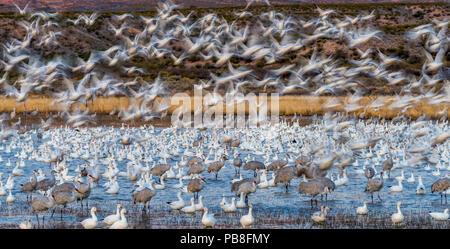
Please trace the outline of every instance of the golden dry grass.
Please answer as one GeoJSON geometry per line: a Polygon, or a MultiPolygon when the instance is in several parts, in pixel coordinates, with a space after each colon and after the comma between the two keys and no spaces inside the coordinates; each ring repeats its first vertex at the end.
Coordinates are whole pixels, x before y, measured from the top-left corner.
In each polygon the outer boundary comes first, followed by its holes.
{"type": "MultiPolygon", "coordinates": [[[[322,115],[327,111],[346,112],[344,103],[349,103],[349,97],[313,96],[279,96],[279,115],[302,115],[306,116],[315,114],[322,115]],[[336,101],[336,106],[328,109],[327,104],[331,101],[336,101]]],[[[0,97],[0,112],[10,112],[15,111],[19,113],[26,111],[32,111],[37,109],[42,113],[63,111],[62,105],[52,104],[53,99],[41,96],[30,96],[24,103],[16,104],[15,99],[3,97],[0,97]]],[[[394,96],[364,96],[359,100],[360,108],[352,110],[351,114],[356,113],[357,116],[364,112],[364,107],[372,102],[378,97],[385,100],[385,105],[377,111],[367,108],[365,117],[379,117],[390,119],[396,117],[401,111],[387,108],[394,100],[394,96]]],[[[114,110],[128,109],[130,103],[129,99],[125,97],[116,97],[104,98],[100,97],[87,104],[90,111],[100,114],[106,114],[114,110]]],[[[447,107],[447,116],[449,116],[449,105],[444,104],[434,105],[429,104],[423,99],[414,103],[412,107],[403,114],[414,119],[421,116],[425,113],[427,117],[434,118],[438,118],[442,117],[442,110],[447,107]]],[[[170,100],[171,105],[169,109],[169,114],[173,113],[176,109],[183,105],[189,108],[189,103],[192,113],[195,109],[195,103],[200,104],[202,99],[191,97],[183,99],[179,97],[172,97],[170,100]]],[[[250,102],[243,102],[236,105],[222,106],[222,113],[249,113],[249,105],[253,110],[259,102],[255,96],[250,102]]],[[[84,110],[86,105],[78,103],[71,106],[71,110],[79,109],[84,110]]],[[[220,106],[213,106],[208,108],[204,105],[203,110],[215,111],[219,110],[220,106]]],[[[270,102],[270,96],[267,96],[268,103],[267,107],[269,114],[272,108],[270,102]]]]}

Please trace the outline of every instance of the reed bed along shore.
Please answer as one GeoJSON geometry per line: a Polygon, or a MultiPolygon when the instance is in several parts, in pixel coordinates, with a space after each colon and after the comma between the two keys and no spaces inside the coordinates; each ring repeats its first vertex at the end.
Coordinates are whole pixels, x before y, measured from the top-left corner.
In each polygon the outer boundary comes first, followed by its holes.
{"type": "MultiPolygon", "coordinates": [[[[306,202],[306,206],[287,211],[280,207],[273,209],[257,205],[254,214],[255,220],[253,228],[262,229],[340,229],[448,229],[450,223],[446,221],[434,221],[425,209],[412,212],[404,212],[405,220],[400,224],[394,225],[391,220],[391,212],[374,211],[364,216],[354,214],[356,210],[346,207],[334,207],[329,213],[325,222],[321,223],[314,223],[311,219],[311,215],[318,210],[318,206],[312,209],[308,207],[306,202]]],[[[193,214],[186,214],[171,210],[167,205],[152,203],[149,210],[143,212],[141,204],[134,205],[131,201],[111,201],[97,200],[93,198],[89,203],[89,207],[82,210],[78,204],[66,206],[61,220],[60,206],[56,208],[54,215],[51,219],[52,210],[39,214],[40,223],[44,214],[45,228],[54,229],[82,229],[80,221],[88,217],[90,207],[95,206],[100,210],[96,213],[99,219],[98,228],[108,228],[100,222],[104,217],[115,212],[116,205],[120,203],[127,208],[128,212],[127,218],[130,228],[141,229],[200,229],[204,227],[201,222],[202,212],[197,212],[193,214]]],[[[30,218],[33,225],[37,225],[36,216],[29,211],[29,206],[23,202],[10,205],[1,205],[0,228],[17,228],[20,222],[30,218]]],[[[214,213],[218,221],[215,228],[222,229],[237,229],[241,228],[239,221],[240,217],[248,213],[248,209],[240,209],[234,214],[226,214],[218,208],[210,208],[210,212],[214,213]]]]}
{"type": "MultiPolygon", "coordinates": [[[[364,96],[354,103],[350,103],[351,101],[350,97],[342,96],[296,96],[290,95],[278,97],[278,107],[272,106],[270,94],[267,98],[267,110],[270,115],[272,108],[278,108],[280,115],[301,115],[308,116],[317,114],[322,115],[328,111],[341,112],[353,114],[361,118],[365,118],[378,117],[387,119],[391,119],[399,115],[415,119],[425,114],[429,118],[438,119],[446,116],[448,120],[450,110],[449,105],[444,103],[436,104],[430,104],[426,100],[418,98],[413,101],[410,108],[403,112],[404,108],[394,109],[389,106],[397,100],[395,96],[364,96]],[[376,109],[372,109],[370,104],[378,98],[385,103],[376,109]],[[350,105],[356,106],[350,109],[350,105]]],[[[57,112],[64,110],[62,105],[53,103],[53,98],[42,96],[32,96],[22,103],[16,103],[15,99],[2,96],[0,99],[0,112],[13,112],[22,113],[26,111],[30,112],[36,110],[42,113],[57,112]]],[[[87,103],[89,110],[98,114],[107,114],[113,111],[119,111],[122,109],[127,109],[130,105],[130,100],[125,97],[99,97],[87,103]]],[[[167,113],[171,114],[183,105],[193,113],[195,104],[205,102],[205,96],[203,99],[195,97],[184,98],[180,97],[169,97],[167,102],[170,106],[167,113]]],[[[249,109],[257,107],[261,100],[260,97],[249,98],[255,101],[243,102],[232,105],[222,105],[222,113],[225,114],[232,112],[236,114],[241,113],[249,114],[249,109]]],[[[82,103],[75,103],[70,108],[71,111],[76,110],[85,110],[86,105],[82,103]]],[[[203,104],[203,111],[208,110],[213,112],[221,109],[221,105],[215,105],[208,107],[203,104]]],[[[161,102],[163,98],[158,98],[157,101],[161,102]]]]}

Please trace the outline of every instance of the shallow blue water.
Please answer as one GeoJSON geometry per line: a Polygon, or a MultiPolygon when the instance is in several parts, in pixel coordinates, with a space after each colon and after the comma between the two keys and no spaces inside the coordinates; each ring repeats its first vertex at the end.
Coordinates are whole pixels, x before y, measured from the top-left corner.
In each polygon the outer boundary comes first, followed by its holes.
{"type": "MultiPolygon", "coordinates": [[[[430,174],[435,169],[433,164],[430,171],[424,170],[424,163],[411,167],[397,163],[397,169],[392,170],[391,179],[387,179],[380,193],[382,202],[375,196],[375,203],[371,205],[369,195],[363,192],[367,181],[363,174],[356,173],[355,169],[361,169],[363,164],[369,161],[368,167],[373,163],[369,158],[358,158],[359,167],[350,165],[346,168],[349,181],[346,186],[338,186],[334,192],[328,196],[328,205],[335,208],[329,214],[341,209],[355,209],[365,201],[369,202],[369,212],[396,213],[396,201],[403,201],[403,213],[412,215],[432,211],[441,211],[449,205],[440,205],[440,197],[438,193],[431,194],[430,187],[433,182],[449,173],[447,162],[440,158],[441,164],[446,166],[441,172],[441,177],[430,174]],[[395,177],[400,175],[401,170],[405,170],[405,179],[402,193],[392,193],[387,187],[397,184],[395,177]],[[421,174],[427,193],[421,196],[416,194],[417,178],[421,174]],[[411,172],[415,173],[415,183],[406,182],[411,172]]],[[[80,158],[75,159],[67,155],[79,150],[75,145],[80,138],[88,141],[95,135],[106,133],[97,146],[86,141],[83,145],[81,151],[89,150],[92,160],[94,152],[104,154],[115,144],[115,151],[126,149],[127,153],[142,155],[136,142],[125,148],[120,143],[120,134],[132,134],[135,140],[150,136],[150,141],[143,142],[147,150],[143,153],[145,158],[152,157],[152,161],[160,161],[152,147],[163,150],[164,145],[172,146],[170,140],[176,138],[180,139],[183,130],[155,128],[154,133],[142,128],[128,128],[124,129],[107,127],[82,129],[80,133],[69,129],[51,130],[43,133],[43,139],[37,139],[34,131],[28,132],[20,140],[13,138],[0,146],[0,154],[3,160],[0,164],[0,170],[3,174],[2,180],[4,184],[19,158],[15,156],[21,153],[24,143],[29,145],[33,140],[32,150],[42,150],[42,145],[53,143],[52,151],[62,149],[66,151],[66,164],[69,169],[69,175],[76,175],[75,168],[87,162],[80,158]],[[12,167],[5,167],[9,157],[12,167]],[[65,133],[65,139],[61,138],[61,133],[65,133]],[[10,152],[5,151],[10,147],[10,152]]],[[[284,184],[266,189],[259,189],[248,198],[254,209],[255,215],[263,215],[267,212],[277,212],[283,214],[290,214],[298,212],[299,208],[310,208],[310,197],[298,194],[297,187],[302,177],[291,181],[289,192],[285,193],[284,184]]],[[[252,131],[261,136],[252,138],[263,143],[273,142],[273,152],[281,157],[288,152],[287,142],[295,137],[299,148],[304,149],[312,146],[311,141],[328,146],[332,133],[320,132],[320,126],[298,127],[295,133],[252,131]],[[318,135],[306,133],[318,128],[318,135]]],[[[238,178],[232,165],[233,153],[230,149],[226,167],[220,171],[218,180],[214,180],[214,174],[202,173],[206,183],[201,193],[204,205],[215,212],[220,212],[219,203],[224,193],[228,202],[234,194],[230,191],[231,179],[238,178]]],[[[25,195],[20,192],[20,185],[28,181],[33,169],[41,169],[49,176],[50,167],[48,163],[27,159],[31,153],[26,153],[24,175],[14,177],[15,183],[13,191],[16,200],[12,205],[5,202],[7,195],[0,198],[2,208],[0,223],[16,223],[23,220],[23,216],[14,215],[14,206],[24,206],[25,195]]],[[[122,202],[130,206],[131,195],[135,182],[131,182],[128,178],[117,176],[120,189],[118,194],[105,194],[106,187],[101,186],[107,181],[103,177],[91,192],[90,199],[92,203],[113,203],[122,202]]],[[[389,134],[375,125],[372,134],[365,132],[359,132],[353,127],[344,132],[358,139],[365,135],[371,136],[382,135],[390,142],[398,141],[405,144],[407,148],[425,141],[430,138],[425,137],[409,140],[400,132],[389,134]]],[[[176,179],[166,179],[166,185],[164,190],[157,191],[157,195],[151,201],[152,208],[171,210],[165,202],[177,200],[176,195],[179,190],[172,188],[180,181],[176,179]]],[[[242,137],[242,141],[251,141],[241,133],[231,130],[223,130],[215,131],[208,130],[201,132],[197,132],[194,137],[200,134],[217,133],[210,137],[206,136],[204,142],[224,133],[242,137]]],[[[177,142],[181,156],[171,157],[168,163],[172,166],[181,161],[184,148],[181,141],[177,142]]],[[[126,164],[130,159],[116,162],[120,171],[126,171],[126,164]]],[[[115,204],[108,204],[100,209],[113,213],[115,209],[115,204]]],[[[239,149],[240,156],[244,162],[248,155],[249,150],[239,149]]],[[[390,131],[398,131],[405,128],[391,123],[390,131]]],[[[253,177],[253,171],[241,171],[243,177],[253,177]]],[[[448,126],[433,127],[430,122],[428,128],[436,130],[448,129],[448,126]]],[[[440,150],[448,150],[449,142],[439,145],[440,150]]],[[[183,198],[187,204],[193,194],[183,194],[183,198]]],[[[264,161],[263,155],[252,154],[256,160],[264,161]]],[[[100,164],[100,174],[104,172],[106,165],[100,164]]],[[[329,171],[335,175],[339,170],[335,167],[329,171]]],[[[382,160],[374,166],[380,171],[382,160]]],[[[203,148],[203,153],[208,153],[211,148],[203,148]]],[[[183,180],[185,187],[189,180],[183,180]]],[[[224,148],[220,142],[218,148],[224,148]]],[[[71,220],[70,215],[66,215],[67,219],[71,220]]],[[[247,145],[243,142],[241,148],[247,145]]],[[[70,204],[75,207],[80,204],[70,204]]],[[[384,154],[381,159],[387,158],[384,154]]],[[[270,172],[267,179],[271,178],[270,172]]],[[[150,168],[153,162],[149,162],[150,168]]],[[[400,145],[398,151],[402,150],[400,145]]],[[[189,219],[189,215],[184,215],[189,219]]]]}

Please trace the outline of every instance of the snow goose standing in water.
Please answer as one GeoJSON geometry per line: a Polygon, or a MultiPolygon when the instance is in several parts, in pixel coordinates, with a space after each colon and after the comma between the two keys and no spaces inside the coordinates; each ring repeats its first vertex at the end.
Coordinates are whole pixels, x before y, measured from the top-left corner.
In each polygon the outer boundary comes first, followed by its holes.
{"type": "Polygon", "coordinates": [[[398,181],[402,181],[405,180],[404,171],[405,170],[401,170],[401,176],[397,176],[395,179],[398,181]]]}
{"type": "Polygon", "coordinates": [[[446,208],[443,213],[437,212],[430,212],[429,215],[436,220],[440,221],[444,221],[448,220],[449,216],[448,212],[448,208],[446,208]]]}
{"type": "Polygon", "coordinates": [[[318,222],[318,223],[322,222],[326,220],[327,210],[331,210],[332,209],[327,206],[328,207],[321,206],[321,212],[315,212],[311,217],[314,222],[318,222]]]}
{"type": "Polygon", "coordinates": [[[400,208],[402,205],[401,201],[397,202],[397,213],[393,213],[391,217],[391,219],[394,224],[401,223],[403,221],[404,217],[400,209],[400,208]]]}
{"type": "Polygon", "coordinates": [[[425,194],[425,185],[424,187],[422,180],[422,178],[419,174],[418,180],[418,184],[416,189],[416,193],[419,195],[421,195],[425,194]]]}
{"type": "Polygon", "coordinates": [[[236,207],[241,209],[244,208],[245,208],[245,193],[241,193],[240,196],[240,198],[238,202],[237,203],[236,207]]]}
{"type": "Polygon", "coordinates": [[[243,227],[244,228],[252,226],[254,219],[252,215],[252,206],[250,203],[248,206],[249,210],[248,214],[241,217],[240,222],[243,227]]]}
{"type": "Polygon", "coordinates": [[[233,197],[230,204],[223,205],[222,207],[221,207],[224,212],[228,213],[232,213],[236,211],[236,207],[235,203],[236,199],[237,198],[233,197]]]}
{"type": "Polygon", "coordinates": [[[15,200],[15,198],[12,194],[11,190],[9,188],[9,194],[7,198],[6,197],[6,202],[9,204],[13,203],[15,200]]]}
{"type": "Polygon", "coordinates": [[[392,191],[390,192],[402,192],[403,190],[402,181],[398,180],[398,185],[391,186],[389,189],[392,191]]]}
{"type": "Polygon", "coordinates": [[[103,222],[108,225],[112,225],[113,224],[120,219],[120,209],[122,208],[121,204],[118,204],[116,210],[116,214],[113,214],[108,216],[103,219],[103,222]]]}
{"type": "Polygon", "coordinates": [[[220,203],[220,205],[221,209],[224,205],[227,205],[226,199],[224,194],[222,194],[222,199],[220,203]]]}
{"type": "Polygon", "coordinates": [[[413,172],[411,172],[411,175],[407,180],[408,183],[414,183],[415,182],[415,178],[413,172]]]}
{"type": "Polygon", "coordinates": [[[359,215],[366,215],[368,212],[367,206],[367,202],[364,202],[364,205],[357,208],[356,213],[359,215]]]}
{"type": "Polygon", "coordinates": [[[187,213],[194,213],[196,210],[194,201],[194,197],[193,199],[192,197],[190,202],[191,204],[190,206],[186,206],[181,209],[182,212],[187,213]]]}
{"type": "Polygon", "coordinates": [[[209,227],[214,228],[215,222],[216,224],[216,219],[214,218],[214,214],[208,214],[208,210],[205,206],[205,208],[203,208],[204,213],[202,217],[202,223],[205,227],[205,228],[209,227]]]}
{"type": "Polygon", "coordinates": [[[128,226],[127,220],[125,216],[126,212],[127,214],[128,212],[124,207],[121,211],[121,219],[117,221],[110,226],[110,229],[126,229],[128,226]]]}
{"type": "Polygon", "coordinates": [[[176,201],[171,202],[167,202],[173,210],[177,210],[182,209],[185,205],[185,203],[181,196],[182,193],[180,192],[177,193],[178,200],[176,201]]]}
{"type": "Polygon", "coordinates": [[[203,204],[202,199],[203,201],[203,197],[201,194],[199,197],[198,204],[195,204],[195,209],[196,211],[200,211],[203,210],[203,204]]]}
{"type": "Polygon", "coordinates": [[[22,222],[19,224],[19,228],[22,229],[30,229],[32,228],[31,221],[30,219],[27,219],[27,221],[22,222]]]}
{"type": "Polygon", "coordinates": [[[90,212],[91,214],[91,218],[88,218],[80,222],[82,226],[86,229],[92,229],[96,227],[97,225],[97,220],[98,220],[95,214],[95,212],[97,212],[98,211],[96,207],[92,207],[90,212]]]}

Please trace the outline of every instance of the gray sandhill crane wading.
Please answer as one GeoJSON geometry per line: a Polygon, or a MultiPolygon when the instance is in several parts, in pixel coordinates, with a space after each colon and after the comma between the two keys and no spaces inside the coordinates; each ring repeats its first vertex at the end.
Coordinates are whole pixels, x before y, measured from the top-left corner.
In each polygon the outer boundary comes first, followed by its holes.
{"type": "Polygon", "coordinates": [[[278,170],[274,181],[275,181],[275,184],[280,183],[284,183],[285,185],[286,192],[287,194],[290,182],[290,181],[296,177],[296,172],[288,169],[292,168],[297,169],[293,166],[289,166],[291,167],[280,168],[282,169],[278,170]]]}
{"type": "Polygon", "coordinates": [[[443,194],[445,197],[445,202],[447,205],[447,198],[446,193],[447,191],[450,187],[450,179],[448,178],[441,178],[433,183],[431,186],[431,191],[432,193],[437,192],[439,192],[441,196],[441,203],[442,205],[442,200],[443,194]]]}
{"type": "Polygon", "coordinates": [[[147,208],[150,209],[150,204],[151,198],[155,196],[156,194],[156,192],[151,190],[147,188],[144,188],[144,189],[134,192],[132,197],[133,199],[133,203],[135,204],[138,202],[143,204],[143,210],[145,211],[147,208]],[[149,203],[148,206],[145,204],[149,203]]]}
{"type": "Polygon", "coordinates": [[[167,164],[158,164],[151,168],[151,171],[150,171],[153,176],[158,176],[159,178],[160,183],[161,181],[161,177],[164,173],[170,169],[170,166],[167,164]]]}
{"type": "MultiPolygon", "coordinates": [[[[41,196],[37,196],[39,197],[34,197],[31,202],[31,211],[35,213],[37,218],[38,226],[39,228],[39,223],[38,212],[42,211],[46,211],[54,206],[55,203],[53,197],[41,196]]],[[[45,216],[43,214],[42,220],[43,226],[44,224],[44,218],[45,216]]]]}
{"type": "Polygon", "coordinates": [[[217,181],[218,172],[224,167],[225,163],[222,161],[217,161],[210,163],[208,167],[208,173],[214,172],[215,174],[215,178],[217,181]]]}
{"type": "Polygon", "coordinates": [[[378,198],[381,200],[379,193],[379,192],[383,186],[383,173],[381,170],[380,174],[380,178],[370,179],[367,184],[364,191],[367,192],[369,192],[371,194],[372,204],[373,202],[373,194],[374,192],[378,192],[378,198]]]}
{"type": "Polygon", "coordinates": [[[390,174],[393,167],[393,161],[392,157],[390,157],[384,161],[382,165],[382,170],[385,171],[389,171],[388,176],[390,179],[390,174]]]}
{"type": "Polygon", "coordinates": [[[206,183],[206,181],[202,178],[197,178],[190,180],[190,181],[187,186],[187,188],[188,192],[193,193],[195,199],[198,199],[198,192],[200,192],[203,188],[202,182],[206,183]]]}
{"type": "MultiPolygon", "coordinates": [[[[88,198],[91,192],[91,183],[88,179],[88,184],[83,183],[82,181],[77,181],[78,185],[76,189],[75,190],[76,192],[77,202],[80,201],[81,208],[83,211],[83,200],[86,199],[86,206],[88,209],[88,198]]],[[[90,174],[89,177],[91,177],[90,174]]]]}
{"type": "Polygon", "coordinates": [[[21,186],[21,190],[19,191],[27,193],[27,204],[29,201],[29,194],[30,196],[30,201],[32,198],[32,194],[36,188],[37,182],[36,174],[36,170],[33,170],[33,175],[30,179],[30,181],[26,183],[21,186]]]}
{"type": "Polygon", "coordinates": [[[326,192],[327,187],[319,181],[315,180],[311,180],[307,182],[304,181],[300,182],[298,189],[299,194],[310,195],[312,196],[311,201],[311,207],[313,207],[313,201],[315,201],[317,206],[317,200],[314,200],[314,199],[317,195],[322,194],[325,192],[326,192]]]}
{"type": "Polygon", "coordinates": [[[49,189],[55,185],[56,181],[54,174],[57,172],[53,170],[51,172],[51,179],[44,179],[38,182],[37,182],[36,186],[36,190],[39,190],[47,192],[49,189]]]}
{"type": "Polygon", "coordinates": [[[240,158],[238,154],[238,158],[237,156],[233,161],[233,165],[235,168],[235,173],[237,176],[240,172],[240,168],[242,164],[242,160],[240,158]]]}
{"type": "Polygon", "coordinates": [[[237,189],[236,194],[239,195],[242,193],[246,194],[245,195],[245,201],[248,206],[248,195],[250,195],[252,193],[256,192],[256,184],[257,184],[255,180],[252,181],[248,181],[241,183],[237,189]]]}
{"type": "Polygon", "coordinates": [[[256,178],[257,172],[258,170],[265,169],[265,167],[263,163],[258,161],[250,161],[246,163],[243,168],[245,170],[250,170],[254,171],[254,175],[256,178]]]}
{"type": "MultiPolygon", "coordinates": [[[[68,203],[70,203],[76,201],[77,197],[75,196],[73,192],[65,191],[60,191],[53,194],[52,195],[55,204],[55,208],[53,209],[51,217],[53,217],[53,215],[56,209],[56,206],[62,206],[61,211],[61,221],[62,219],[62,214],[64,210],[68,203]]],[[[78,191],[76,188],[75,191],[78,191]]]]}

